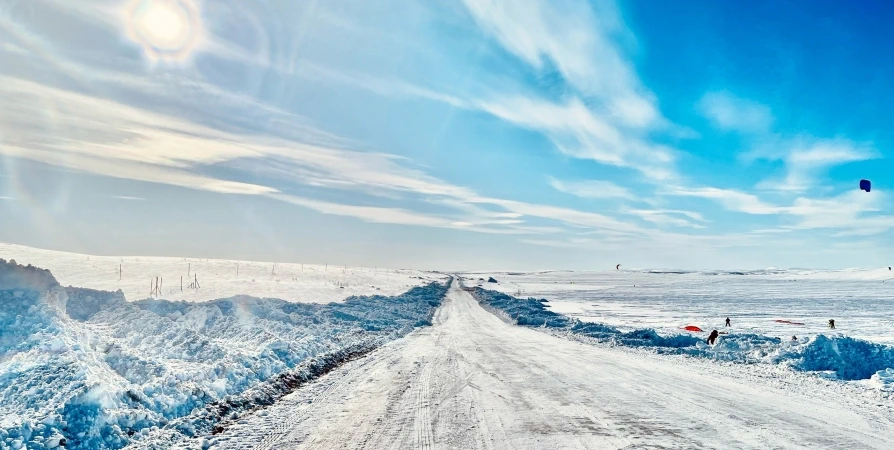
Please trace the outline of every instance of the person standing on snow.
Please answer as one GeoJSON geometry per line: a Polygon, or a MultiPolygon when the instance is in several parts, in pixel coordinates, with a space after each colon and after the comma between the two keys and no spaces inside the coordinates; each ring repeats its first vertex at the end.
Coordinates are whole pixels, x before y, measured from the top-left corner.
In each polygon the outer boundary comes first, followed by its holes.
{"type": "Polygon", "coordinates": [[[708,345],[713,345],[715,342],[719,334],[719,333],[715,328],[710,334],[707,340],[708,345]]]}
{"type": "Polygon", "coordinates": [[[829,328],[831,329],[835,329],[835,323],[834,319],[830,319],[829,322],[829,328]]]}
{"type": "Polygon", "coordinates": [[[729,318],[727,317],[725,321],[725,327],[731,327],[731,322],[729,318]]]}

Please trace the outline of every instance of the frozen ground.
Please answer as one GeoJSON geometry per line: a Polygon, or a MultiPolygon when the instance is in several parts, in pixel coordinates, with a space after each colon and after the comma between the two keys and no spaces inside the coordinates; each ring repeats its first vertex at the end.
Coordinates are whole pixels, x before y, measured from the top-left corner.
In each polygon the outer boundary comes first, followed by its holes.
{"type": "MultiPolygon", "coordinates": [[[[270,403],[297,386],[343,362],[428,324],[446,289],[444,284],[433,283],[413,288],[397,296],[354,297],[328,304],[295,303],[278,299],[236,296],[211,301],[127,300],[122,293],[60,286],[49,271],[0,261],[0,449],[65,447],[71,449],[118,448],[150,437],[169,443],[185,436],[208,434],[223,421],[270,403]]],[[[293,292],[293,298],[305,298],[300,292],[293,292]]]]}
{"type": "Polygon", "coordinates": [[[463,274],[476,285],[516,296],[546,298],[552,311],[582,320],[607,324],[625,330],[652,328],[663,334],[679,333],[684,325],[695,325],[708,331],[714,328],[724,331],[724,318],[730,317],[733,327],[729,331],[778,337],[783,339],[812,337],[820,333],[830,334],[828,319],[836,319],[836,333],[869,341],[894,344],[894,272],[887,269],[834,271],[774,270],[730,273],[725,272],[655,273],[644,271],[624,271],[591,272],[549,272],[517,274],[488,272],[463,274]],[[478,282],[479,277],[486,280],[492,275],[499,283],[478,282]],[[780,323],[776,319],[805,323],[797,325],[780,323]]]}
{"type": "Polygon", "coordinates": [[[481,307],[469,293],[454,286],[433,319],[434,326],[422,328],[328,374],[264,411],[242,417],[217,436],[185,442],[178,448],[265,449],[405,449],[635,449],[644,448],[753,449],[782,448],[837,449],[888,449],[894,447],[894,409],[889,398],[855,385],[833,382],[774,366],[727,364],[673,355],[660,355],[624,348],[587,345],[502,321],[481,307]]]}
{"type": "Polygon", "coordinates": [[[72,286],[110,291],[121,289],[129,302],[150,297],[151,284],[158,277],[162,278],[160,295],[154,297],[171,300],[204,301],[246,294],[258,297],[276,298],[292,302],[328,303],[342,300],[353,295],[397,295],[413,287],[448,278],[444,275],[412,270],[368,267],[346,267],[342,265],[311,265],[255,262],[186,258],[93,256],[39,249],[18,245],[0,243],[0,258],[48,269],[63,286],[72,286]],[[197,277],[201,289],[188,289],[189,285],[197,277]],[[184,288],[181,292],[181,276],[184,288]],[[121,273],[119,282],[119,264],[121,273]]]}

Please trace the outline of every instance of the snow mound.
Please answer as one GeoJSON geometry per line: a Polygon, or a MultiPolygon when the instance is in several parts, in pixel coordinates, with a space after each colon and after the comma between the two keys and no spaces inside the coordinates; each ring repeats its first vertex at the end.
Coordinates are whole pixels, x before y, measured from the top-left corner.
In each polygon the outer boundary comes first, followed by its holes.
{"type": "MultiPolygon", "coordinates": [[[[341,303],[325,304],[292,303],[279,299],[238,296],[200,303],[151,299],[127,302],[123,293],[70,287],[62,288],[48,271],[0,260],[0,448],[51,448],[63,444],[70,449],[120,448],[154,430],[176,424],[176,432],[187,435],[213,427],[214,415],[195,415],[210,404],[222,404],[260,386],[293,386],[288,374],[300,368],[305,379],[362,349],[368,350],[405,334],[416,327],[428,325],[448,286],[436,283],[413,288],[398,296],[349,297],[341,303]],[[197,416],[193,422],[182,419],[197,416]]],[[[253,395],[239,404],[246,409],[258,395],[253,395]]]]}
{"type": "MultiPolygon", "coordinates": [[[[894,367],[894,347],[865,341],[844,336],[836,336],[830,337],[820,334],[805,345],[792,348],[781,348],[777,354],[771,357],[772,361],[789,365],[802,371],[827,371],[834,372],[840,380],[853,380],[870,379],[875,375],[889,370],[894,367]]],[[[882,374],[879,378],[883,378],[887,375],[882,374]]]]}
{"type": "Polygon", "coordinates": [[[878,389],[883,390],[887,390],[894,391],[894,369],[889,368],[878,372],[874,374],[870,377],[870,381],[872,385],[878,389]]]}
{"type": "Polygon", "coordinates": [[[653,329],[639,329],[625,332],[608,325],[591,322],[585,322],[556,313],[546,308],[545,301],[532,298],[519,299],[503,293],[475,287],[469,290],[478,301],[487,308],[495,309],[518,325],[545,328],[574,337],[595,342],[622,346],[651,348],[661,354],[680,354],[740,363],[764,363],[784,365],[800,371],[834,374],[835,378],[842,380],[871,380],[875,386],[889,388],[894,386],[894,347],[844,336],[830,336],[821,335],[800,341],[784,341],[778,338],[753,334],[731,334],[721,335],[714,346],[708,346],[703,339],[687,334],[660,335],[653,329]]]}

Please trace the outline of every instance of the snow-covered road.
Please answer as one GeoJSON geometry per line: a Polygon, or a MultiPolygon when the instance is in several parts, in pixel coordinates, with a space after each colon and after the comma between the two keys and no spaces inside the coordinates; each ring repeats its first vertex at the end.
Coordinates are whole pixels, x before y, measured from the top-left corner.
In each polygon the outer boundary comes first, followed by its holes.
{"type": "Polygon", "coordinates": [[[879,448],[894,448],[894,419],[888,407],[867,399],[854,398],[850,391],[808,381],[810,376],[798,373],[763,380],[747,366],[732,367],[712,362],[670,357],[576,343],[531,329],[510,325],[485,310],[455,283],[436,315],[434,325],[417,331],[335,371],[262,412],[242,419],[213,440],[220,448],[385,449],[391,448],[518,449],[703,448],[879,448]]]}

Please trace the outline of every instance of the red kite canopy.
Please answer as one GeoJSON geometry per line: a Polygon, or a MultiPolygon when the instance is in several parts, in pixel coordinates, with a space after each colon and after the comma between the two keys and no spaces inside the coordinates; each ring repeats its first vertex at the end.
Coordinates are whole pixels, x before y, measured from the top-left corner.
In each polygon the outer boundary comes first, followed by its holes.
{"type": "Polygon", "coordinates": [[[704,331],[702,329],[698,327],[693,325],[688,325],[690,326],[683,327],[684,330],[695,332],[700,332],[704,331]]]}

